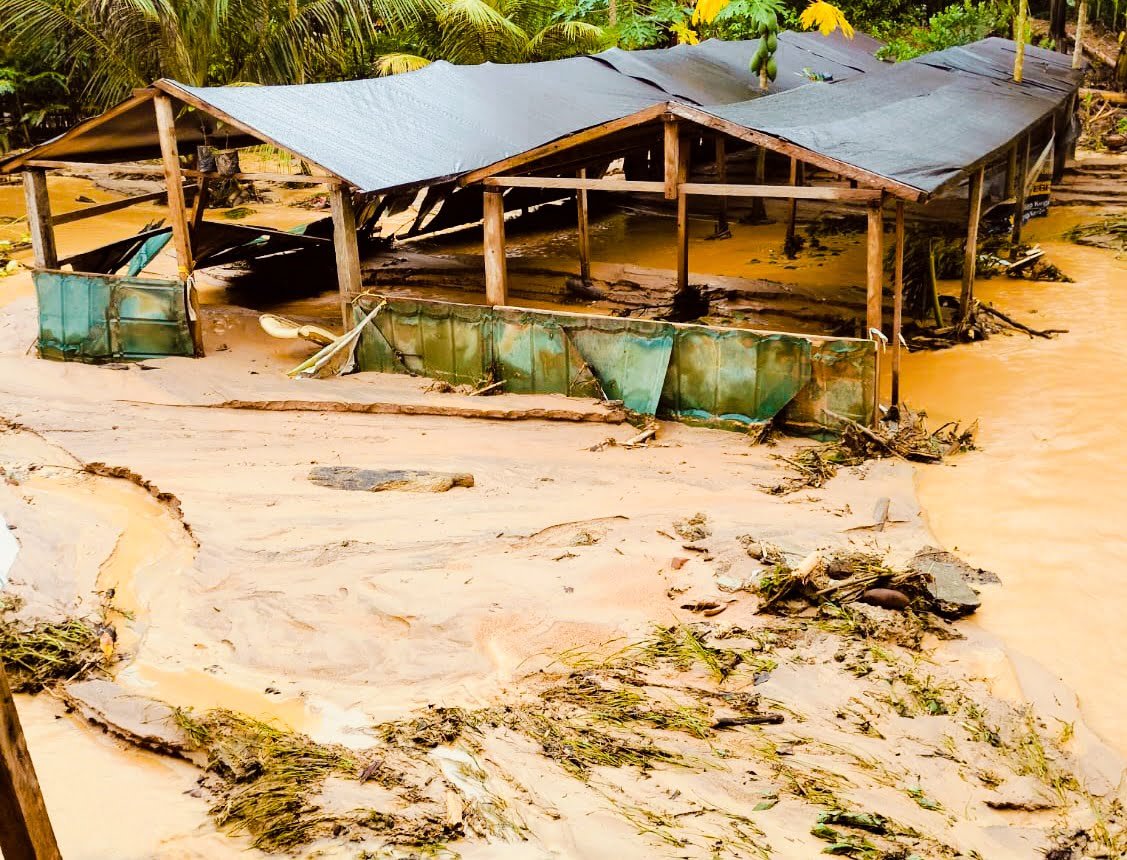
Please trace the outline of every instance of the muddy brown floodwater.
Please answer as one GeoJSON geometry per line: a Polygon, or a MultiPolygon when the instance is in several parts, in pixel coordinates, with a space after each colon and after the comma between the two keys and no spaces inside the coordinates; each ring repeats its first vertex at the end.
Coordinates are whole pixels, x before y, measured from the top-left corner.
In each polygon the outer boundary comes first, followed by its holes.
{"type": "Polygon", "coordinates": [[[944,352],[911,355],[904,363],[904,387],[910,402],[926,409],[934,420],[979,418],[981,449],[942,467],[918,470],[920,502],[938,539],[973,563],[998,573],[1003,586],[991,589],[975,621],[1057,673],[1079,696],[1083,712],[1094,729],[1121,751],[1127,751],[1127,638],[1123,634],[1127,602],[1127,543],[1123,530],[1127,505],[1125,409],[1121,371],[1127,362],[1127,262],[1108,251],[1071,244],[1061,234],[1071,226],[1098,218],[1096,210],[1060,209],[1030,225],[1028,240],[1042,245],[1051,260],[1076,281],[1070,284],[1038,283],[1001,279],[980,282],[977,295],[1034,326],[1070,330],[1051,341],[1014,335],[944,352]]]}

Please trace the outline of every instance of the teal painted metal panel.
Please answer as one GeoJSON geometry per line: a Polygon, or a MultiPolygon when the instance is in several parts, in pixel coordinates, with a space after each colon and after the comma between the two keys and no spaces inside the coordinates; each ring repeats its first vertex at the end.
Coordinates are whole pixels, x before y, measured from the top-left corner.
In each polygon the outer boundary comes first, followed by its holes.
{"type": "MultiPolygon", "coordinates": [[[[875,411],[876,379],[876,344],[861,340],[815,338],[786,334],[498,307],[494,308],[432,301],[391,299],[362,336],[357,354],[360,370],[415,373],[453,382],[478,383],[489,375],[505,381],[504,390],[519,393],[554,393],[621,400],[632,410],[720,428],[745,428],[779,416],[785,425],[800,432],[820,433],[839,424],[833,413],[869,424],[875,411]]],[[[357,321],[375,305],[366,298],[355,309],[357,321]]]]}
{"type": "Polygon", "coordinates": [[[148,358],[173,355],[190,356],[195,352],[189,324],[184,286],[174,281],[96,274],[40,270],[33,273],[38,299],[40,329],[38,345],[40,355],[44,358],[93,362],[115,359],[148,358]]]}

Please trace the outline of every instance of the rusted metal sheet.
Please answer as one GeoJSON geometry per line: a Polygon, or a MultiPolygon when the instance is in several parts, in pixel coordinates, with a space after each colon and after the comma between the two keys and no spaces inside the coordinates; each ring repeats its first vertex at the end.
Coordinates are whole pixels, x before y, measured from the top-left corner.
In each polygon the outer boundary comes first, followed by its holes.
{"type": "Polygon", "coordinates": [[[183,284],[169,280],[47,270],[36,270],[33,275],[38,300],[40,328],[38,346],[40,356],[49,359],[94,362],[113,359],[133,359],[166,356],[192,356],[194,351],[183,284]]]}
{"type": "MultiPolygon", "coordinates": [[[[839,415],[870,424],[876,411],[876,344],[862,340],[814,338],[797,335],[501,307],[493,308],[433,301],[391,299],[361,337],[356,359],[361,370],[414,373],[453,382],[479,383],[488,378],[504,381],[504,390],[520,393],[553,393],[620,400],[631,410],[713,427],[744,429],[776,418],[798,432],[821,434],[839,424],[839,415]]],[[[373,299],[362,299],[355,308],[357,322],[375,304],[373,299]]]]}

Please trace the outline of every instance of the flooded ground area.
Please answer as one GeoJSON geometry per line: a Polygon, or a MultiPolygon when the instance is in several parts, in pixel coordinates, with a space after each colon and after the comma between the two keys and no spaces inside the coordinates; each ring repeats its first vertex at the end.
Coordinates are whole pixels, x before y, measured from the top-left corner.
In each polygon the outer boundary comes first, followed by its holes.
{"type": "MultiPolygon", "coordinates": [[[[518,858],[780,857],[1000,858],[1124,856],[1127,728],[1120,677],[1127,669],[1124,568],[1121,403],[1116,370],[1124,360],[1126,263],[1111,251],[1068,244],[1064,230],[1099,213],[1064,208],[1030,225],[1028,234],[1075,283],[980,281],[978,295],[1029,324],[1070,331],[1049,341],[1016,334],[905,358],[904,392],[936,422],[979,419],[979,449],[927,467],[889,458],[842,469],[823,488],[772,494],[809,440],[752,446],[742,434],[665,423],[650,444],[630,444],[637,431],[604,405],[550,396],[473,397],[430,390],[427,380],[376,374],[295,382],[283,374],[316,348],[264,335],[253,312],[216,287],[204,309],[205,360],[177,358],[97,366],[39,361],[29,350],[36,332],[34,295],[26,272],[0,280],[0,510],[21,546],[8,593],[22,603],[7,614],[44,623],[84,617],[117,631],[103,673],[19,698],[19,710],[66,858],[222,858],[278,851],[302,856],[518,858]],[[760,613],[771,585],[799,570],[825,578],[836,564],[851,577],[910,571],[940,546],[987,572],[973,575],[983,606],[963,620],[793,594],[780,614],[760,613]],[[351,492],[313,479],[318,468],[344,466],[473,475],[445,492],[351,492]]],[[[825,253],[787,261],[774,246],[781,227],[733,225],[733,240],[710,241],[705,220],[693,224],[693,275],[771,280],[803,289],[857,287],[864,280],[859,236],[834,237],[825,253]]],[[[595,263],[666,271],[672,263],[672,223],[616,213],[592,229],[595,263]]],[[[63,253],[138,229],[163,213],[148,204],[59,230],[63,253]]],[[[516,233],[514,255],[573,267],[572,237],[516,233]]],[[[255,301],[255,307],[331,323],[333,293],[316,298],[255,301]]],[[[114,197],[79,180],[52,180],[60,212],[80,193],[98,201],[114,197]]],[[[284,228],[311,220],[309,211],[263,203],[257,221],[284,228]]],[[[20,187],[0,186],[0,215],[22,213],[20,187]]],[[[469,243],[421,246],[419,253],[470,254],[469,243]]]]}

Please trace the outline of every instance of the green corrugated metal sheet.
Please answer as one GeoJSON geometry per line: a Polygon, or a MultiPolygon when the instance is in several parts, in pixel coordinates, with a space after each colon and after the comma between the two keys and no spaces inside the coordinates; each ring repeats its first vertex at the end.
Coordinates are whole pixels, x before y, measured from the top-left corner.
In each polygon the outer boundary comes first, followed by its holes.
{"type": "MultiPolygon", "coordinates": [[[[781,416],[784,423],[803,432],[819,433],[838,424],[831,412],[869,424],[874,414],[876,391],[876,345],[868,341],[826,338],[512,308],[493,308],[433,301],[392,299],[362,334],[357,352],[358,369],[414,373],[458,383],[478,384],[488,378],[505,380],[504,390],[521,393],[554,393],[621,400],[632,410],[716,427],[743,428],[781,416]]],[[[375,305],[356,305],[357,322],[375,305]]]]}
{"type": "Polygon", "coordinates": [[[38,346],[40,355],[45,358],[93,362],[117,358],[145,358],[176,355],[191,356],[194,352],[183,285],[174,281],[96,274],[40,270],[33,273],[38,302],[40,328],[38,346]]]}

